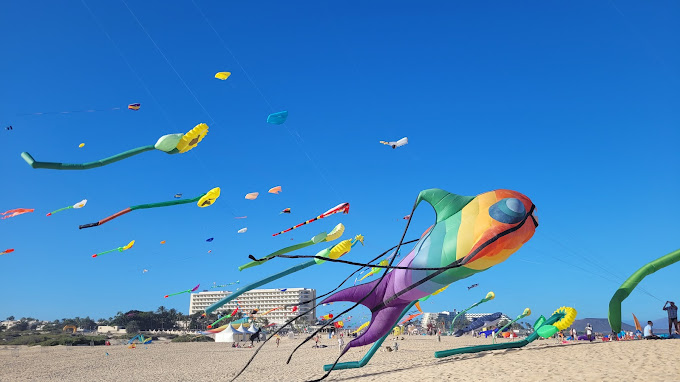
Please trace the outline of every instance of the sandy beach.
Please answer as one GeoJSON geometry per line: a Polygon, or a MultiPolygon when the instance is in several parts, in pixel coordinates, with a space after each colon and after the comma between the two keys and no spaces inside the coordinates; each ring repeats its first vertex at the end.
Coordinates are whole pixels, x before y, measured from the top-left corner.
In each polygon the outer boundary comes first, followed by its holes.
{"type": "MultiPolygon", "coordinates": [[[[563,344],[555,340],[539,340],[523,348],[464,355],[441,359],[433,358],[434,351],[491,342],[487,339],[442,337],[441,343],[434,337],[411,336],[399,342],[399,352],[378,352],[367,366],[361,369],[333,371],[326,381],[409,381],[413,380],[428,381],[454,380],[459,381],[640,381],[666,381],[669,375],[675,375],[675,363],[680,346],[680,340],[575,343],[563,344]]],[[[233,348],[227,343],[180,343],[156,342],[150,345],[129,349],[123,345],[88,347],[38,347],[0,347],[1,381],[118,381],[122,379],[140,381],[213,381],[230,380],[246,363],[257,348],[233,348]]],[[[337,340],[324,339],[320,342],[330,347],[315,349],[310,341],[298,350],[289,365],[285,363],[290,352],[301,342],[301,338],[292,339],[283,337],[279,347],[272,341],[266,344],[238,381],[304,381],[321,377],[323,365],[334,361],[338,353],[337,340]]],[[[369,347],[351,350],[341,361],[358,360],[369,347]]],[[[391,346],[394,341],[384,343],[391,346]]]]}

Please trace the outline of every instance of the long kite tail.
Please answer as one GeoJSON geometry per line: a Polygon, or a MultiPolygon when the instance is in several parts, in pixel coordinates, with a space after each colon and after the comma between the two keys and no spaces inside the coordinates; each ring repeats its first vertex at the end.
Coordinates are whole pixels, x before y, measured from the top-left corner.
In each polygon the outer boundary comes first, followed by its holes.
{"type": "Polygon", "coordinates": [[[92,255],[93,258],[116,251],[121,251],[122,253],[123,247],[119,247],[114,249],[113,249],[98,253],[92,255]]]}
{"type": "Polygon", "coordinates": [[[103,224],[118,217],[128,213],[135,210],[169,206],[173,205],[177,205],[191,203],[199,201],[205,194],[203,194],[195,198],[191,199],[176,200],[156,203],[154,203],[137,205],[129,207],[112,215],[93,223],[84,224],[79,226],[79,229],[88,228],[98,226],[103,224]]]}
{"type": "Polygon", "coordinates": [[[276,236],[290,231],[297,228],[315,221],[326,217],[339,212],[348,213],[349,211],[349,203],[343,203],[333,208],[314,218],[301,223],[294,226],[278,233],[273,234],[272,236],[276,236]]]}
{"type": "Polygon", "coordinates": [[[52,214],[65,210],[74,208],[72,207],[74,206],[69,206],[67,207],[61,208],[59,209],[46,214],[46,216],[51,216],[52,214]]]}
{"type": "Polygon", "coordinates": [[[187,290],[171,294],[165,295],[164,298],[166,298],[177,295],[186,293],[190,293],[191,292],[191,288],[190,290],[187,290]]]}
{"type": "Polygon", "coordinates": [[[127,158],[141,153],[155,149],[154,144],[133,149],[96,161],[78,164],[74,164],[55,162],[41,162],[37,161],[27,152],[22,152],[21,156],[32,168],[36,169],[40,168],[58,170],[85,170],[104,166],[127,158]]]}

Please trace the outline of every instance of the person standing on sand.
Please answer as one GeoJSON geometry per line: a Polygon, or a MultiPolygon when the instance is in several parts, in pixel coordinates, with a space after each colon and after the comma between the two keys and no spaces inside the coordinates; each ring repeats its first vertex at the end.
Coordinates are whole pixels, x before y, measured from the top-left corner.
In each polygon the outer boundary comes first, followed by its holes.
{"type": "Polygon", "coordinates": [[[276,340],[276,344],[277,348],[279,347],[280,339],[281,338],[277,336],[276,340]]]}
{"type": "Polygon", "coordinates": [[[318,348],[319,339],[319,335],[317,335],[315,339],[315,348],[318,348]]]}
{"type": "Polygon", "coordinates": [[[339,351],[341,355],[342,353],[343,347],[344,345],[344,341],[342,336],[340,336],[338,337],[339,351]]]}
{"type": "Polygon", "coordinates": [[[680,334],[678,330],[678,324],[677,315],[678,307],[671,301],[666,301],[665,306],[664,304],[663,310],[667,311],[668,317],[669,337],[672,333],[672,328],[675,328],[676,334],[680,334]],[[667,305],[670,303],[670,306],[667,305]]]}
{"type": "Polygon", "coordinates": [[[593,329],[589,322],[586,326],[585,328],[586,334],[589,341],[592,342],[594,338],[593,337],[593,329]]]}
{"type": "Polygon", "coordinates": [[[577,339],[577,333],[576,329],[572,327],[571,332],[572,340],[576,341],[577,339]]]}

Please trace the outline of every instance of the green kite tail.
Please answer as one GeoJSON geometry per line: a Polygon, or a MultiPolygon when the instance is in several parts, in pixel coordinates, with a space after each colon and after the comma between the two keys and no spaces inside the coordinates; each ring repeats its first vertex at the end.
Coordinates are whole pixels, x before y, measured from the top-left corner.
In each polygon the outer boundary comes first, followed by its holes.
{"type": "MultiPolygon", "coordinates": [[[[323,232],[316,235],[309,240],[304,242],[283,248],[260,259],[256,259],[253,255],[249,256],[253,261],[238,267],[239,271],[262,264],[277,256],[310,246],[322,242],[329,242],[341,237],[344,232],[345,228],[343,224],[339,223],[332,229],[330,233],[323,232]]],[[[355,243],[353,240],[352,247],[355,243]]]]}
{"type": "MultiPolygon", "coordinates": [[[[488,292],[486,296],[484,298],[462,311],[457,314],[452,321],[451,325],[451,329],[449,333],[450,334],[453,332],[454,324],[457,318],[468,311],[474,308],[483,303],[491,300],[495,298],[495,294],[492,292],[488,292]]],[[[428,295],[427,298],[432,295],[428,295]]],[[[425,300],[420,299],[423,301],[425,300]]]]}
{"type": "Polygon", "coordinates": [[[680,260],[680,249],[677,250],[648,263],[640,268],[627,279],[623,283],[614,294],[609,303],[608,320],[613,332],[617,333],[621,331],[621,302],[626,299],[639,283],[647,276],[659,270],[680,260]]]}
{"type": "Polygon", "coordinates": [[[166,135],[159,138],[156,144],[136,148],[102,159],[96,161],[77,164],[54,162],[41,162],[37,161],[27,152],[22,152],[21,156],[33,169],[72,170],[86,170],[103,166],[155,149],[170,154],[184,153],[194,148],[206,135],[208,131],[208,126],[201,122],[185,134],[179,133],[166,135]]]}
{"type": "Polygon", "coordinates": [[[191,199],[186,199],[174,200],[163,202],[154,203],[137,205],[129,207],[103,219],[93,223],[84,224],[79,226],[79,229],[88,228],[98,226],[125,214],[135,210],[162,207],[192,203],[196,202],[199,207],[207,207],[213,204],[220,194],[220,187],[216,187],[207,192],[191,199]]]}
{"type": "MultiPolygon", "coordinates": [[[[525,339],[520,341],[508,342],[496,344],[482,345],[467,347],[439,351],[434,354],[435,358],[443,358],[460,354],[473,353],[485,351],[506,349],[523,347],[539,338],[538,329],[533,332],[525,339]]],[[[551,325],[565,317],[565,313],[561,311],[554,313],[550,318],[543,322],[540,326],[551,325]]]]}
{"type": "Polygon", "coordinates": [[[32,168],[37,169],[70,170],[86,170],[103,166],[128,158],[141,153],[155,149],[154,145],[135,148],[97,161],[78,164],[63,163],[57,162],[41,162],[37,161],[27,152],[22,152],[21,156],[32,168]]]}
{"type": "Polygon", "coordinates": [[[517,321],[531,314],[531,310],[527,307],[523,312],[523,313],[518,316],[513,320],[496,331],[493,331],[492,335],[493,341],[493,343],[495,343],[497,335],[497,334],[502,332],[508,327],[517,321]]]}
{"type": "Polygon", "coordinates": [[[238,267],[239,271],[259,265],[264,263],[272,258],[282,254],[288,253],[293,251],[307,247],[326,240],[326,233],[324,232],[315,236],[311,239],[307,241],[287,247],[281,249],[266,256],[261,260],[252,261],[248,263],[238,267]]]}

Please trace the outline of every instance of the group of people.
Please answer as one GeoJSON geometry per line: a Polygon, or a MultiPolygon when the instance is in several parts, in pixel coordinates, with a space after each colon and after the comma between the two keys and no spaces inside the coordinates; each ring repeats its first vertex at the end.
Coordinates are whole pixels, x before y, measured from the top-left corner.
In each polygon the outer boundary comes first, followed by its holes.
{"type": "MultiPolygon", "coordinates": [[[[673,301],[667,301],[666,302],[663,308],[667,313],[668,317],[668,328],[669,336],[672,335],[674,328],[676,334],[680,334],[680,325],[678,325],[678,318],[677,316],[678,308],[673,301]]],[[[662,338],[653,333],[653,322],[649,320],[644,328],[643,334],[645,339],[658,339],[662,338]]]]}

